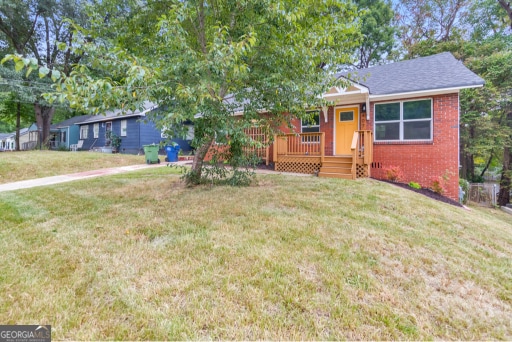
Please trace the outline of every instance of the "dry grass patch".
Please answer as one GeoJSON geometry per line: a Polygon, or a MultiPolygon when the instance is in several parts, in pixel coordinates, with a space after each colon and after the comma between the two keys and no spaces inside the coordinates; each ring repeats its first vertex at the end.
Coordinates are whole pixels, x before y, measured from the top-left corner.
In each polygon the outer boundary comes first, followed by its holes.
{"type": "Polygon", "coordinates": [[[37,178],[53,176],[98,169],[139,164],[145,163],[143,156],[120,154],[109,154],[83,151],[79,152],[51,151],[24,151],[22,152],[6,152],[0,153],[0,184],[37,178]]]}
{"type": "Polygon", "coordinates": [[[439,203],[414,193],[372,180],[348,181],[300,177],[262,176],[257,179],[264,185],[245,188],[219,187],[185,188],[167,167],[43,188],[0,194],[0,205],[7,222],[0,229],[1,264],[0,269],[0,320],[6,324],[52,323],[55,339],[91,340],[250,339],[388,339],[512,339],[512,278],[512,226],[510,217],[500,211],[475,208],[471,211],[439,203]]]}

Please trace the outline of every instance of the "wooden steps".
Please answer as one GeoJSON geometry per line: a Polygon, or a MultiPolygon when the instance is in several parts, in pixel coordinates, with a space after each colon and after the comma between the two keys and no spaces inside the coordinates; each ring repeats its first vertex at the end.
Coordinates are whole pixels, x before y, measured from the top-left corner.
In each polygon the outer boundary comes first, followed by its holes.
{"type": "Polygon", "coordinates": [[[319,177],[334,178],[353,179],[355,178],[352,172],[352,156],[325,156],[324,161],[321,168],[318,174],[319,177]]]}

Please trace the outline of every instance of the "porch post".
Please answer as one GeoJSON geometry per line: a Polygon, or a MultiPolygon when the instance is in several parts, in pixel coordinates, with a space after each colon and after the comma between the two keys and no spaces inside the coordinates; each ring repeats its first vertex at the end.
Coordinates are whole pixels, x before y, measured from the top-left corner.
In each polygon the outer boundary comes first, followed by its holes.
{"type": "Polygon", "coordinates": [[[321,164],[322,166],[324,162],[325,150],[325,132],[321,132],[320,141],[320,148],[321,160],[321,164]]]}
{"type": "Polygon", "coordinates": [[[273,159],[274,165],[276,168],[277,164],[277,158],[278,152],[277,154],[278,146],[278,138],[277,134],[274,135],[273,152],[273,159]]]}

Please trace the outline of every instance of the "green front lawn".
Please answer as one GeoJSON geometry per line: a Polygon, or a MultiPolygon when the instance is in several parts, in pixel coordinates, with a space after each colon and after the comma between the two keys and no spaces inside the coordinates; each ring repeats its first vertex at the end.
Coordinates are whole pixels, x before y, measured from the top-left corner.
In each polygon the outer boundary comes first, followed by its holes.
{"type": "Polygon", "coordinates": [[[68,174],[78,172],[114,167],[141,164],[145,163],[144,156],[140,156],[123,154],[111,154],[83,151],[76,152],[54,151],[39,151],[8,152],[4,152],[0,153],[0,184],[37,178],[68,174]]]}
{"type": "Polygon", "coordinates": [[[392,340],[444,339],[479,340],[512,339],[512,218],[499,210],[474,208],[470,211],[441,203],[392,185],[371,180],[352,181],[272,175],[259,176],[257,184],[248,188],[218,187],[185,188],[170,168],[156,168],[125,174],[0,194],[1,225],[0,230],[0,322],[4,324],[51,324],[54,340],[171,340],[182,339],[275,340],[378,339],[392,340]]]}

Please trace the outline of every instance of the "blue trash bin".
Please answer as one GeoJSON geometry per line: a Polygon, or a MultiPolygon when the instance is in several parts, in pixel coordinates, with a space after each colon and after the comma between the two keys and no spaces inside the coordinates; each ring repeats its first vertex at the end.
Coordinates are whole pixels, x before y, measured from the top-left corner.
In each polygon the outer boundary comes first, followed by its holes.
{"type": "Polygon", "coordinates": [[[167,161],[170,162],[177,162],[178,160],[178,155],[180,148],[179,144],[174,146],[166,146],[167,161]]]}

